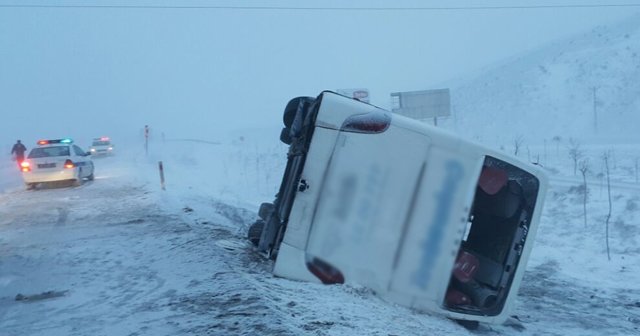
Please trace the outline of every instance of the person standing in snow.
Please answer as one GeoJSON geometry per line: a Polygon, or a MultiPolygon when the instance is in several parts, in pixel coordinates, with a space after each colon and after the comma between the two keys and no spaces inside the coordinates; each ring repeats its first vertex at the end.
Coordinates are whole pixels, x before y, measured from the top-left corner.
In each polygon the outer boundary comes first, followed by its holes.
{"type": "Polygon", "coordinates": [[[15,155],[18,166],[22,165],[21,164],[24,160],[24,153],[25,153],[27,149],[21,142],[21,140],[17,140],[17,142],[13,147],[11,153],[13,155],[15,155]]]}

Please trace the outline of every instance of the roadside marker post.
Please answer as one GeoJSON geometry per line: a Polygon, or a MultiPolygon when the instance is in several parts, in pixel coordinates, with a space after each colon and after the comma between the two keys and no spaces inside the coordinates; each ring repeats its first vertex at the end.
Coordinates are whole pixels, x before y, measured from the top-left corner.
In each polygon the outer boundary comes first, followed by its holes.
{"type": "Polygon", "coordinates": [[[162,161],[159,161],[158,163],[160,178],[161,188],[162,190],[166,190],[165,187],[165,182],[163,165],[162,161]]]}

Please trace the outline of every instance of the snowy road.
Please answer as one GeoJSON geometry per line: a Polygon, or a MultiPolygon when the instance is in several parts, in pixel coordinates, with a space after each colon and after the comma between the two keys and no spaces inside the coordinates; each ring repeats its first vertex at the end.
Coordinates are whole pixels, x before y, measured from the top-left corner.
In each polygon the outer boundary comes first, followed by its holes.
{"type": "Polygon", "coordinates": [[[180,329],[183,321],[178,317],[172,318],[168,303],[183,290],[203,279],[188,271],[207,266],[204,261],[174,247],[194,237],[191,228],[176,216],[162,213],[139,186],[131,185],[110,186],[105,180],[97,180],[80,188],[40,190],[35,192],[17,192],[2,197],[2,220],[0,224],[2,265],[0,295],[0,329],[7,335],[55,334],[64,335],[101,335],[130,334],[146,330],[151,333],[180,329]],[[166,310],[164,323],[153,323],[158,318],[155,310],[166,310]],[[19,301],[15,300],[17,294],[36,298],[19,301]],[[41,293],[53,292],[63,296],[50,298],[41,293]],[[176,271],[183,272],[184,276],[174,275],[176,271]]]}
{"type": "MultiPolygon", "coordinates": [[[[348,286],[324,286],[275,278],[270,274],[271,263],[255,253],[244,238],[246,228],[257,215],[223,194],[240,194],[241,182],[253,179],[239,173],[231,174],[218,194],[213,187],[204,186],[197,169],[179,171],[177,161],[167,163],[170,184],[167,192],[161,192],[150,176],[155,178],[154,163],[116,158],[95,161],[99,168],[96,180],[80,187],[44,189],[29,192],[15,188],[0,194],[0,336],[43,335],[510,335],[640,335],[640,295],[637,241],[617,237],[612,262],[602,262],[602,250],[586,248],[599,239],[599,229],[582,233],[577,196],[568,194],[563,184],[552,188],[538,239],[511,319],[502,326],[481,325],[477,331],[469,331],[449,320],[416,312],[383,301],[368,289],[348,286]]],[[[219,158],[225,154],[223,147],[205,148],[219,158]]],[[[634,194],[622,194],[618,202],[634,201],[634,194]]],[[[223,163],[232,171],[242,171],[232,167],[234,160],[230,158],[223,163]]],[[[216,167],[213,162],[203,164],[209,172],[216,167]]],[[[240,158],[238,164],[246,168],[245,159],[240,158]]]]}

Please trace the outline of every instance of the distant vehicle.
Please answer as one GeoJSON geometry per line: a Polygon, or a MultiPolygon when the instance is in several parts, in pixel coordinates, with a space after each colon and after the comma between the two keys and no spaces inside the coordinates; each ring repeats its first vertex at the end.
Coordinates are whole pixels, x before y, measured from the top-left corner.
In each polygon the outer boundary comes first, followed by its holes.
{"type": "Polygon", "coordinates": [[[38,147],[33,148],[27,157],[21,164],[22,175],[27,189],[32,189],[39,183],[59,181],[70,181],[77,185],[83,184],[83,179],[94,180],[94,165],[90,157],[90,152],[86,152],[73,143],[72,139],[67,139],[41,140],[37,142],[38,147]]]}
{"type": "Polygon", "coordinates": [[[279,138],[289,146],[287,166],[275,202],[262,204],[259,213],[260,219],[249,228],[248,238],[275,262],[273,271],[276,276],[321,283],[354,283],[368,287],[387,300],[412,308],[431,311],[468,324],[481,322],[498,323],[505,321],[518,290],[535,237],[547,187],[547,178],[539,167],[521,162],[515,158],[469,142],[431,126],[331,92],[323,92],[317,98],[301,97],[291,100],[284,111],[284,128],[279,138]]]}
{"type": "Polygon", "coordinates": [[[101,137],[99,138],[94,138],[91,146],[90,147],[90,152],[95,156],[115,155],[114,146],[109,137],[101,137]]]}

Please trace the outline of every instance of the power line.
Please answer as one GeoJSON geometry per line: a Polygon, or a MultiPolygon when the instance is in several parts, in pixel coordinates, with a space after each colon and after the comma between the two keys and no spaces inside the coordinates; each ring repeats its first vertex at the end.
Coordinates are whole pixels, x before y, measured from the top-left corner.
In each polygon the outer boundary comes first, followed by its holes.
{"type": "Polygon", "coordinates": [[[640,3],[620,3],[616,4],[569,4],[547,5],[522,5],[518,6],[514,5],[504,6],[466,6],[426,7],[312,7],[290,6],[230,6],[208,5],[126,5],[94,4],[89,5],[61,4],[0,4],[0,8],[32,8],[55,9],[201,9],[224,10],[268,11],[469,11],[492,10],[515,10],[548,9],[581,9],[604,8],[640,8],[640,3]]]}

